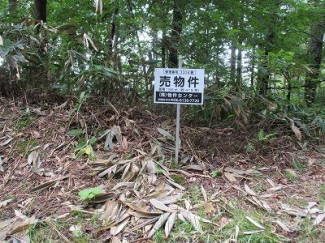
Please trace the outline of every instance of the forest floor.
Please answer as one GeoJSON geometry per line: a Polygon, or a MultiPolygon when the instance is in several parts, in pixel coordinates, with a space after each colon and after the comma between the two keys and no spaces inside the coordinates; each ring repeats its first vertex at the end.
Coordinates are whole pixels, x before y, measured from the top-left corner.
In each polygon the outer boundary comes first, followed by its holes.
{"type": "Polygon", "coordinates": [[[211,128],[182,124],[181,138],[182,142],[179,166],[173,161],[174,137],[174,120],[135,108],[120,112],[113,106],[91,108],[71,101],[55,106],[25,104],[0,98],[0,242],[70,242],[325,242],[325,147],[322,139],[298,143],[293,134],[276,131],[272,134],[258,135],[261,128],[253,128],[243,131],[227,127],[211,128]]]}

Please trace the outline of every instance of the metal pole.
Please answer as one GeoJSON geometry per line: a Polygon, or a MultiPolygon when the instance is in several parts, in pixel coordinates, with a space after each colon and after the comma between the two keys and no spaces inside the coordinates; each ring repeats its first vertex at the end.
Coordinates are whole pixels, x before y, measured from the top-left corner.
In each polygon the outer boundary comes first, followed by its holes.
{"type": "MultiPolygon", "coordinates": [[[[175,164],[178,165],[179,161],[179,153],[180,141],[179,137],[180,129],[180,117],[181,105],[179,104],[176,105],[177,110],[176,115],[176,133],[175,156],[175,164]]],[[[182,56],[179,56],[178,67],[180,70],[182,67],[182,56]]]]}

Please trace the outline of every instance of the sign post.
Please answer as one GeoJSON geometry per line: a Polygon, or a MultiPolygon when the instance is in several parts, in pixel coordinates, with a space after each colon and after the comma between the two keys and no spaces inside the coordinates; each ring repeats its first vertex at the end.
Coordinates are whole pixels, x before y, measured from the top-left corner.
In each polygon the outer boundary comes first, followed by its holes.
{"type": "Polygon", "coordinates": [[[180,116],[181,104],[190,105],[203,105],[204,77],[204,69],[182,69],[182,57],[179,57],[178,69],[174,68],[156,68],[154,76],[155,76],[154,83],[154,103],[167,104],[176,104],[176,130],[175,153],[175,163],[178,164],[179,158],[179,153],[180,141],[179,137],[180,127],[180,116]]]}
{"type": "MultiPolygon", "coordinates": [[[[175,156],[175,164],[178,165],[179,155],[180,139],[179,140],[180,126],[180,118],[181,106],[180,104],[176,104],[176,133],[175,156]]],[[[182,69],[182,56],[179,56],[178,68],[181,69],[182,69]]]]}

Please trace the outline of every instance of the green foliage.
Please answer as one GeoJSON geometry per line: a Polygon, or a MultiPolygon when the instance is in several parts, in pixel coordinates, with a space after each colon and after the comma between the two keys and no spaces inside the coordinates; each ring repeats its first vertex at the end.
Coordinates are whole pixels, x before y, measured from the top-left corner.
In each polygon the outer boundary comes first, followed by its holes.
{"type": "Polygon", "coordinates": [[[278,135],[276,134],[278,133],[265,134],[264,130],[262,129],[261,129],[258,134],[258,139],[260,142],[264,142],[268,141],[278,135]]]}
{"type": "Polygon", "coordinates": [[[183,184],[186,180],[186,179],[183,175],[179,174],[175,174],[177,175],[171,175],[171,177],[175,182],[179,184],[183,184]]]}
{"type": "Polygon", "coordinates": [[[289,242],[289,240],[281,236],[274,233],[273,231],[273,227],[270,220],[267,216],[262,213],[264,212],[254,211],[255,212],[249,211],[239,210],[235,209],[237,210],[232,210],[232,221],[229,222],[221,232],[220,236],[226,239],[232,235],[235,231],[236,226],[238,226],[241,232],[255,231],[259,229],[247,219],[246,216],[250,217],[264,226],[266,229],[261,232],[250,235],[240,234],[238,237],[238,242],[257,242],[255,243],[262,242],[272,243],[281,242],[289,242]]]}
{"type": "Polygon", "coordinates": [[[164,231],[161,229],[157,231],[153,237],[153,241],[157,243],[162,242],[166,242],[165,235],[164,236],[164,231]]]}
{"type": "Polygon", "coordinates": [[[307,166],[306,164],[297,158],[293,158],[292,161],[292,165],[294,169],[301,172],[305,170],[307,166]]]}
{"type": "Polygon", "coordinates": [[[248,142],[250,143],[247,143],[246,147],[246,151],[247,153],[251,153],[255,151],[255,149],[252,143],[248,142]]]}
{"type": "Polygon", "coordinates": [[[88,188],[83,190],[78,193],[80,199],[84,201],[90,200],[94,198],[95,196],[99,195],[102,191],[103,190],[99,187],[94,187],[96,188],[88,188]]]}
{"type": "Polygon", "coordinates": [[[285,177],[290,180],[293,181],[297,180],[297,174],[295,173],[296,172],[290,169],[286,169],[285,172],[285,177]]]}
{"type": "MultiPolygon", "coordinates": [[[[71,111],[71,115],[77,114],[86,101],[94,101],[88,97],[94,97],[103,102],[108,100],[123,104],[127,101],[138,104],[144,102],[149,106],[152,102],[152,84],[154,68],[165,66],[174,42],[172,29],[174,5],[159,1],[140,1],[135,4],[131,1],[121,1],[103,2],[103,13],[96,13],[91,1],[82,5],[78,0],[48,1],[47,23],[41,23],[35,28],[33,2],[18,2],[18,8],[14,11],[8,11],[8,1],[1,1],[0,46],[0,91],[6,95],[28,93],[45,93],[51,96],[60,95],[78,96],[78,100],[71,111]]],[[[180,40],[177,44],[178,54],[184,56],[183,68],[204,68],[206,73],[206,84],[205,101],[203,106],[192,106],[184,108],[185,118],[213,125],[217,122],[225,121],[243,130],[262,119],[281,121],[282,125],[289,126],[288,117],[294,120],[299,128],[308,136],[319,136],[325,132],[324,113],[322,106],[324,84],[319,83],[319,89],[314,107],[305,108],[304,94],[305,76],[315,71],[311,64],[308,48],[311,34],[306,32],[323,18],[323,6],[319,4],[310,4],[306,1],[247,1],[243,4],[239,1],[188,1],[182,2],[184,12],[182,20],[182,30],[179,34],[180,40]],[[261,79],[267,77],[267,91],[261,92],[261,79]],[[234,51],[234,61],[229,54],[231,47],[234,51]],[[243,55],[241,61],[238,55],[240,51],[243,55]],[[232,76],[238,76],[233,81],[232,76]]],[[[268,135],[262,136],[263,142],[272,139],[268,135]]],[[[323,79],[324,71],[321,75],[317,82],[323,79]]],[[[26,126],[21,122],[18,127],[22,128],[26,126]]]]}
{"type": "MultiPolygon", "coordinates": [[[[92,160],[95,159],[95,153],[93,149],[93,145],[95,144],[97,140],[95,137],[91,137],[90,139],[86,140],[84,138],[80,138],[79,136],[78,144],[75,150],[77,152],[77,156],[86,155],[92,160]]],[[[80,132],[76,132],[74,133],[78,133],[80,132]]]]}
{"type": "Polygon", "coordinates": [[[297,238],[297,242],[322,242],[324,239],[325,235],[322,229],[318,227],[316,227],[313,223],[313,219],[308,216],[302,220],[300,222],[298,226],[299,228],[299,233],[297,238]]]}
{"type": "Polygon", "coordinates": [[[163,174],[163,170],[164,171],[162,168],[158,167],[156,169],[156,173],[159,174],[163,174]]]}
{"type": "Polygon", "coordinates": [[[197,204],[201,202],[202,198],[202,193],[200,189],[197,185],[190,185],[187,191],[191,201],[193,204],[197,204]]]}
{"type": "Polygon", "coordinates": [[[221,172],[216,170],[211,172],[211,177],[215,179],[219,177],[221,174],[221,172]]]}
{"type": "Polygon", "coordinates": [[[18,120],[16,124],[16,128],[17,130],[21,130],[30,126],[31,125],[32,125],[36,118],[30,115],[25,115],[23,116],[18,120]]]}
{"type": "Polygon", "coordinates": [[[27,153],[33,148],[37,146],[37,141],[34,139],[30,139],[25,141],[20,142],[17,144],[15,149],[17,153],[27,153]]]}
{"type": "Polygon", "coordinates": [[[83,135],[83,130],[81,129],[72,129],[74,130],[70,130],[68,133],[68,135],[75,137],[79,137],[82,133],[83,135]]]}

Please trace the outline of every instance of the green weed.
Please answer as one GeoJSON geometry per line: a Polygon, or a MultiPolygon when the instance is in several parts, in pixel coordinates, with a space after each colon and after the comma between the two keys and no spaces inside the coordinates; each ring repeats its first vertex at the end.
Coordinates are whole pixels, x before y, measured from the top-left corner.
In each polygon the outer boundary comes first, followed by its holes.
{"type": "Polygon", "coordinates": [[[212,171],[210,175],[211,175],[211,177],[215,179],[219,177],[221,174],[221,172],[216,170],[217,171],[212,171]]]}
{"type": "Polygon", "coordinates": [[[273,133],[267,134],[264,132],[265,131],[261,129],[258,134],[258,141],[262,142],[266,142],[274,138],[278,135],[277,133],[273,133]]]}
{"type": "Polygon", "coordinates": [[[57,220],[56,222],[52,221],[47,223],[37,224],[30,227],[28,232],[29,236],[30,239],[32,243],[42,242],[47,243],[51,243],[58,242],[62,241],[62,239],[58,232],[61,232],[66,229],[69,228],[69,223],[61,220],[57,220]]]}
{"type": "Polygon", "coordinates": [[[323,232],[322,228],[319,228],[313,225],[313,219],[307,217],[301,221],[299,225],[299,231],[298,229],[299,234],[297,238],[296,237],[296,242],[312,243],[315,242],[325,242],[325,232],[323,232]]]}
{"type": "Polygon", "coordinates": [[[165,235],[164,236],[164,231],[161,229],[157,231],[153,237],[153,241],[158,243],[162,242],[166,242],[165,235]]]}
{"type": "MultiPolygon", "coordinates": [[[[191,242],[191,233],[195,231],[194,227],[188,222],[184,222],[180,220],[176,220],[173,230],[168,240],[168,242],[174,243],[183,242],[191,242]]],[[[165,241],[160,241],[163,242],[167,242],[165,241]]],[[[158,243],[158,241],[156,242],[158,243]]]]}
{"type": "Polygon", "coordinates": [[[246,146],[246,152],[248,153],[252,153],[256,150],[255,149],[252,143],[249,142],[246,146]]]}
{"type": "Polygon", "coordinates": [[[88,188],[83,190],[78,193],[80,199],[84,201],[90,200],[97,196],[98,195],[102,192],[102,189],[100,187],[97,187],[93,188],[88,188]]]}
{"type": "Polygon", "coordinates": [[[171,175],[171,177],[175,182],[179,184],[183,184],[186,180],[186,179],[183,175],[177,174],[175,175],[171,175]]]}
{"type": "Polygon", "coordinates": [[[170,163],[170,169],[180,169],[180,166],[177,164],[176,163],[174,160],[171,160],[170,163]]]}
{"type": "Polygon", "coordinates": [[[307,166],[302,162],[298,159],[294,158],[292,160],[292,165],[294,169],[301,172],[305,170],[307,166]]]}
{"type": "Polygon", "coordinates": [[[319,193],[317,195],[318,200],[320,201],[323,208],[325,208],[325,184],[321,185],[319,189],[319,193]]]}
{"type": "Polygon", "coordinates": [[[16,148],[16,152],[19,153],[28,153],[33,147],[37,146],[37,143],[35,139],[29,139],[31,140],[24,141],[17,144],[16,148]]]}
{"type": "Polygon", "coordinates": [[[258,211],[251,212],[253,211],[238,210],[236,209],[231,212],[232,216],[231,220],[220,233],[222,240],[229,239],[235,232],[236,226],[239,226],[239,231],[238,242],[246,243],[247,242],[258,243],[265,242],[269,243],[282,242],[290,242],[287,239],[278,235],[273,233],[273,228],[271,224],[272,221],[266,217],[268,216],[263,213],[258,211]],[[259,229],[245,217],[248,216],[261,224],[265,227],[264,231],[252,234],[245,234],[245,232],[251,232],[259,230],[259,229]]]}
{"type": "Polygon", "coordinates": [[[35,117],[29,115],[25,115],[23,116],[17,121],[16,126],[15,126],[18,131],[19,131],[30,126],[36,119],[35,117]]]}
{"type": "Polygon", "coordinates": [[[291,181],[295,181],[297,179],[297,175],[298,174],[294,173],[294,171],[287,169],[285,172],[285,177],[291,181]]]}
{"type": "Polygon", "coordinates": [[[306,208],[304,207],[308,206],[308,201],[304,199],[301,198],[287,197],[286,200],[288,204],[296,206],[303,208],[306,208]]]}
{"type": "Polygon", "coordinates": [[[196,204],[200,203],[203,199],[202,193],[200,189],[197,185],[191,185],[188,189],[188,194],[192,203],[195,204],[196,204]]]}

